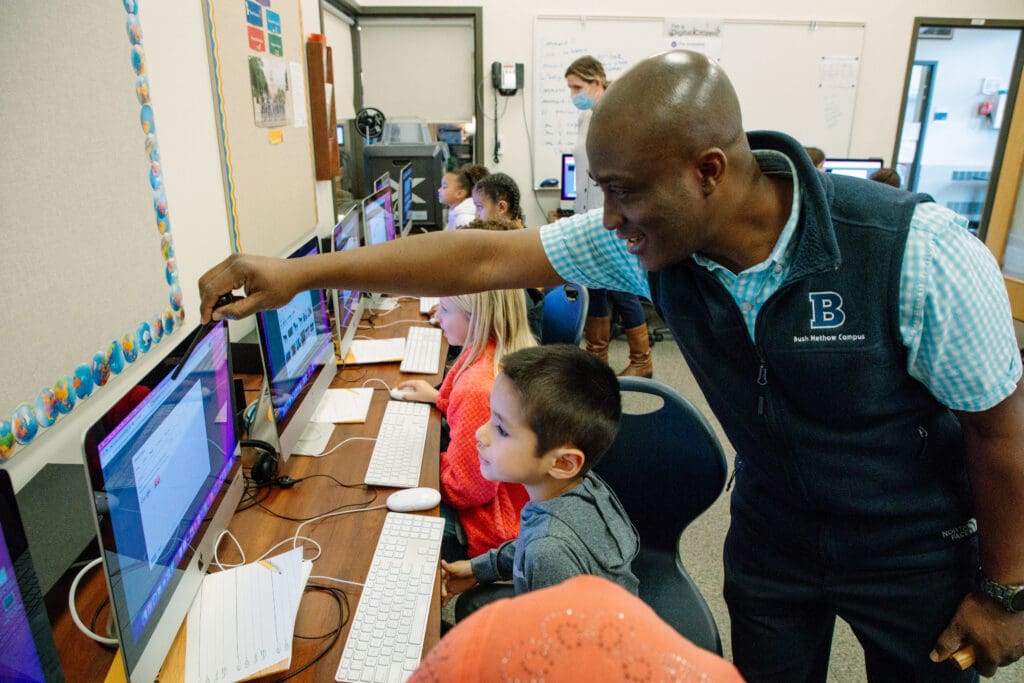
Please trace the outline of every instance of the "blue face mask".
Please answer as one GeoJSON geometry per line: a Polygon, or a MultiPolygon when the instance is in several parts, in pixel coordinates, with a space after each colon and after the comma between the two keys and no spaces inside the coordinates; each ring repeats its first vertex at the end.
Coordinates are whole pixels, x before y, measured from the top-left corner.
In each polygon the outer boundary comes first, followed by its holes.
{"type": "Polygon", "coordinates": [[[595,105],[595,100],[589,96],[585,92],[581,92],[572,97],[572,102],[577,109],[585,111],[591,109],[595,105]]]}

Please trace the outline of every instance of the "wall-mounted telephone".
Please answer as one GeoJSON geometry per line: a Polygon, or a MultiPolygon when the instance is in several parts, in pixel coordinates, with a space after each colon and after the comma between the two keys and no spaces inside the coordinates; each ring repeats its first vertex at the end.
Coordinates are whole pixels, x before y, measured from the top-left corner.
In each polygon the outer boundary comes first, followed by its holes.
{"type": "Polygon", "coordinates": [[[502,96],[510,96],[515,94],[519,89],[523,87],[524,75],[524,67],[523,63],[507,64],[495,61],[491,66],[492,85],[502,96]]]}

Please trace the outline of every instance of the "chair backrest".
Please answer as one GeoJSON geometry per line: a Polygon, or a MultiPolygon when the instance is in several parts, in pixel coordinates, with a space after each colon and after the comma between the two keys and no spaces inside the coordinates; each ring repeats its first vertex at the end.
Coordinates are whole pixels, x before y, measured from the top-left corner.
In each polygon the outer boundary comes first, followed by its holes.
{"type": "Polygon", "coordinates": [[[612,447],[594,469],[610,485],[622,502],[639,532],[642,544],[675,551],[681,532],[714,502],[722,492],[726,480],[727,464],[722,446],[708,422],[693,404],[671,387],[651,379],[636,377],[620,377],[619,382],[625,407],[619,431],[612,447]],[[650,397],[650,403],[662,403],[657,409],[642,413],[626,412],[632,403],[647,403],[647,398],[631,401],[630,394],[650,397]]]}
{"type": "Polygon", "coordinates": [[[545,293],[541,337],[541,344],[569,343],[578,346],[582,340],[589,300],[587,289],[582,285],[569,283],[557,287],[546,289],[545,293]]]}
{"type": "Polygon", "coordinates": [[[611,448],[594,468],[615,492],[638,530],[642,548],[631,566],[639,581],[639,597],[682,635],[701,647],[722,655],[721,639],[714,617],[699,589],[682,564],[678,549],[679,538],[686,526],[708,508],[722,492],[726,480],[727,464],[721,444],[707,421],[696,407],[674,389],[654,380],[637,377],[619,377],[625,407],[619,432],[611,448]],[[646,412],[636,412],[634,403],[648,409],[654,402],[662,405],[646,412]]]}

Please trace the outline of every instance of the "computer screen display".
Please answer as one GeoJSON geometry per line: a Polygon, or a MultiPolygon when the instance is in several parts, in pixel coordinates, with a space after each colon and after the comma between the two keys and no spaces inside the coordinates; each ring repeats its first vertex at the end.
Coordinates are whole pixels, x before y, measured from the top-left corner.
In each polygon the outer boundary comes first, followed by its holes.
{"type": "Polygon", "coordinates": [[[345,129],[343,124],[336,124],[336,137],[338,146],[340,147],[344,146],[345,142],[345,129]]]}
{"type": "Polygon", "coordinates": [[[561,181],[561,199],[566,200],[576,200],[576,168],[575,159],[573,154],[562,154],[561,181]]]}
{"type": "MultiPolygon", "coordinates": [[[[315,289],[300,293],[279,309],[264,311],[257,315],[261,351],[272,400],[272,411],[277,428],[282,460],[286,460],[301,436],[317,404],[336,373],[327,300],[324,290],[315,289]]],[[[293,251],[288,258],[299,258],[319,254],[319,241],[314,235],[293,251]]]]}
{"type": "Polygon", "coordinates": [[[199,337],[176,377],[173,372],[188,348],[189,337],[183,340],[138,384],[131,387],[85,434],[83,448],[92,489],[103,562],[123,659],[130,680],[153,680],[198,590],[220,531],[225,529],[239,501],[242,489],[235,428],[228,326],[223,322],[197,328],[199,337]]]}
{"type": "Polygon", "coordinates": [[[412,215],[413,209],[413,171],[411,162],[402,167],[400,174],[401,212],[401,232],[402,236],[407,235],[412,226],[413,219],[412,215]]]}
{"type": "Polygon", "coordinates": [[[370,245],[375,245],[394,240],[396,233],[390,187],[385,187],[375,192],[363,200],[363,219],[365,235],[365,244],[370,245]]]}
{"type": "Polygon", "coordinates": [[[883,160],[879,158],[847,159],[832,159],[826,158],[823,164],[824,170],[829,173],[852,176],[865,179],[868,179],[873,172],[879,170],[883,165],[883,160]]]}
{"type": "Polygon", "coordinates": [[[375,193],[376,192],[384,188],[390,188],[391,184],[391,179],[389,173],[385,172],[375,179],[373,188],[375,193]]]}
{"type": "Polygon", "coordinates": [[[0,649],[0,680],[30,683],[51,683],[64,680],[46,608],[32,562],[13,487],[7,471],[0,469],[0,606],[0,640],[4,644],[0,649]]]}
{"type": "MultiPolygon", "coordinates": [[[[354,290],[336,290],[334,294],[335,298],[335,316],[337,333],[339,358],[344,359],[350,346],[362,314],[361,292],[354,290]]],[[[360,247],[362,238],[362,229],[360,209],[359,205],[355,205],[344,214],[334,228],[332,238],[332,248],[335,252],[352,250],[360,247]]]]}

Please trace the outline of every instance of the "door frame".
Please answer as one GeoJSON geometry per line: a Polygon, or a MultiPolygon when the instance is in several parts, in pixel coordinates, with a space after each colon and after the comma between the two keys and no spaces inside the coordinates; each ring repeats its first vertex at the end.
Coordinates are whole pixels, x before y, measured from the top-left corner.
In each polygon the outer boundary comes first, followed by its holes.
{"type": "Polygon", "coordinates": [[[981,29],[1018,29],[1021,33],[1011,72],[1011,80],[1007,88],[1006,107],[1003,118],[1004,123],[1000,129],[993,159],[992,170],[986,193],[985,203],[977,235],[984,241],[991,226],[992,210],[996,193],[1003,179],[1001,173],[1005,157],[1005,149],[1009,130],[1019,109],[1015,106],[1020,85],[1021,73],[1024,68],[1024,21],[1019,20],[954,18],[915,17],[903,85],[897,130],[894,144],[892,160],[897,160],[907,104],[907,89],[914,64],[921,26],[981,29]]]}

